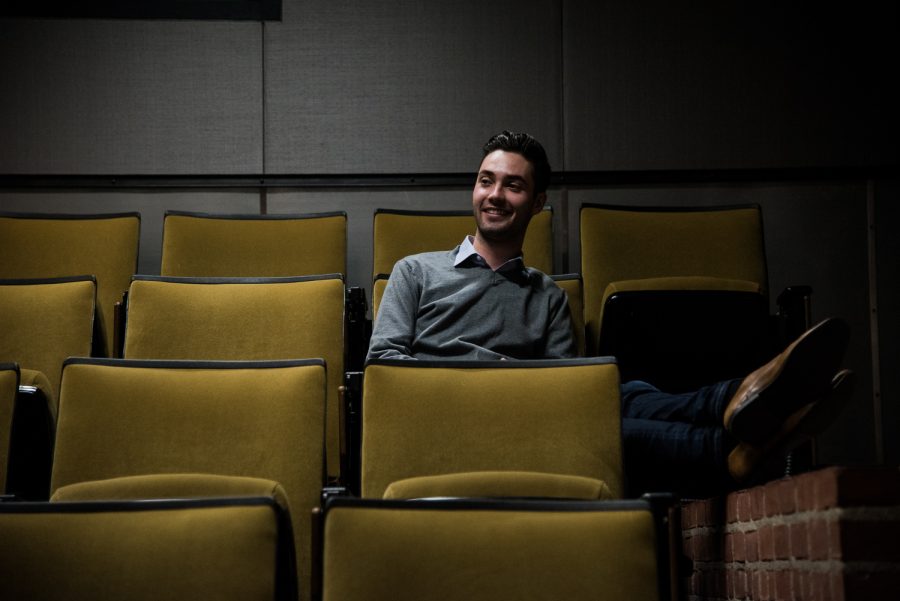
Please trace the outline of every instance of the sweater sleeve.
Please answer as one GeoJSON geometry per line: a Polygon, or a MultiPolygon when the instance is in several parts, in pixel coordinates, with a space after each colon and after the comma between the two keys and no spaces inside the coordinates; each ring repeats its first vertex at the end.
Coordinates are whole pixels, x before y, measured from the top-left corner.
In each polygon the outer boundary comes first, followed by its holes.
{"type": "Polygon", "coordinates": [[[421,284],[412,272],[414,267],[406,260],[401,260],[394,266],[380,303],[373,328],[367,359],[413,359],[412,350],[421,284]]]}
{"type": "Polygon", "coordinates": [[[577,349],[567,297],[565,292],[558,288],[559,294],[555,294],[546,333],[546,343],[544,353],[544,358],[572,358],[577,356],[577,349]]]}

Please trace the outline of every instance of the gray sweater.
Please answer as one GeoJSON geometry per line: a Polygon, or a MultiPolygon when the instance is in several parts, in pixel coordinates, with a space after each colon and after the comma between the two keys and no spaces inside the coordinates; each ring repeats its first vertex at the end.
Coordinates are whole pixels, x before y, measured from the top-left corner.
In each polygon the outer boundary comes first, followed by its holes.
{"type": "Polygon", "coordinates": [[[476,253],[454,267],[458,247],[451,251],[425,253],[404,258],[395,265],[377,313],[367,359],[382,358],[421,359],[534,359],[575,357],[576,349],[566,295],[550,278],[537,270],[525,267],[520,259],[509,262],[495,272],[476,253]]]}

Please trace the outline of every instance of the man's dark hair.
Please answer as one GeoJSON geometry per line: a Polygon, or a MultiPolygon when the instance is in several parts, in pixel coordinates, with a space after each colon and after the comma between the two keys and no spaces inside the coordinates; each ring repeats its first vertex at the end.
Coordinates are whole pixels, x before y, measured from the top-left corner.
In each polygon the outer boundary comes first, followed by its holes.
{"type": "Polygon", "coordinates": [[[490,138],[483,148],[483,157],[497,150],[518,153],[531,163],[534,172],[535,194],[546,192],[550,182],[551,168],[545,151],[541,144],[532,136],[526,133],[516,133],[504,130],[490,138]]]}

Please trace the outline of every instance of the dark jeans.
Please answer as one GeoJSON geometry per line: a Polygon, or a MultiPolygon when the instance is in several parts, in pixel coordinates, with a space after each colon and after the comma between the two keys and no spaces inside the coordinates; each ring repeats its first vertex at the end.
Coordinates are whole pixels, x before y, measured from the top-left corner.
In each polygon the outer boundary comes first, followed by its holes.
{"type": "Polygon", "coordinates": [[[629,496],[650,492],[674,491],[686,497],[698,497],[718,494],[733,486],[727,471],[727,454],[735,444],[723,426],[723,412],[742,380],[730,380],[705,387],[690,393],[671,394],[660,391],[646,382],[630,381],[621,385],[625,477],[629,496]]]}

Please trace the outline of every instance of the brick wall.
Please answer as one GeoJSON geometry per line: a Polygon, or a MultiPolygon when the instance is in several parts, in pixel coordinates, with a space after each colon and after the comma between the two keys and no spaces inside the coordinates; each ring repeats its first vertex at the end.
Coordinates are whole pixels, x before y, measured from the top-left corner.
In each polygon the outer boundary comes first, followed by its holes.
{"type": "Polygon", "coordinates": [[[738,600],[771,601],[801,600],[832,601],[868,599],[900,599],[900,471],[894,469],[828,468],[770,482],[761,486],[732,493],[724,497],[686,503],[681,514],[684,553],[692,564],[683,581],[683,592],[688,600],[738,600]]]}

